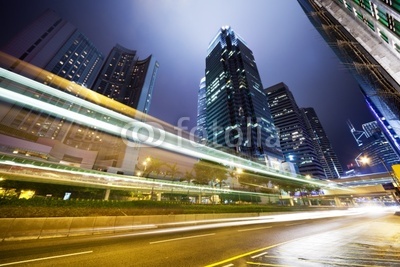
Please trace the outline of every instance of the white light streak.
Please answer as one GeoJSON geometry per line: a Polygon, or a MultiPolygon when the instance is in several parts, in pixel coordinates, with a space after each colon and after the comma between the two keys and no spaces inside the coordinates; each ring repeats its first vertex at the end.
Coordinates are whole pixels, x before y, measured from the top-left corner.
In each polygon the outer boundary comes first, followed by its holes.
{"type": "Polygon", "coordinates": [[[10,89],[0,87],[0,98],[12,103],[17,103],[20,105],[29,106],[33,109],[40,108],[40,111],[72,121],[78,122],[85,126],[94,127],[102,131],[119,137],[126,129],[123,127],[133,123],[146,131],[137,131],[133,136],[125,136],[128,140],[151,146],[156,146],[166,150],[196,158],[204,159],[224,164],[224,165],[254,172],[262,175],[316,185],[323,187],[338,188],[337,184],[328,184],[323,181],[306,179],[303,177],[290,173],[279,172],[264,165],[232,155],[197,143],[168,132],[161,128],[157,128],[147,123],[141,122],[132,118],[82,99],[61,91],[0,68],[0,76],[1,76],[40,92],[52,95],[70,103],[84,107],[92,111],[102,114],[119,122],[119,125],[112,124],[102,120],[104,116],[98,119],[93,118],[59,107],[53,105],[37,99],[14,92],[10,89]],[[149,131],[156,132],[165,139],[161,142],[154,138],[149,138],[149,131]]]}

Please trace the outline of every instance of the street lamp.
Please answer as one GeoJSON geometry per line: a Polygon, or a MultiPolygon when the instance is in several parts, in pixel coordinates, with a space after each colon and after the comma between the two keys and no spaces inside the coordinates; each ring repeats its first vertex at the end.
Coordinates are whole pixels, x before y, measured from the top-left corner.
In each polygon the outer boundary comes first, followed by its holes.
{"type": "Polygon", "coordinates": [[[143,163],[144,167],[144,171],[146,171],[147,166],[147,162],[145,160],[143,163]]]}
{"type": "Polygon", "coordinates": [[[144,171],[146,171],[147,165],[151,162],[151,158],[149,157],[147,157],[143,162],[142,164],[144,165],[144,171]]]}
{"type": "Polygon", "coordinates": [[[368,165],[371,161],[369,157],[360,153],[356,158],[355,160],[357,164],[357,166],[361,167],[360,166],[360,164],[363,165],[368,165]]]}
{"type": "Polygon", "coordinates": [[[367,156],[363,156],[360,158],[360,162],[363,164],[369,164],[370,162],[370,158],[367,157],[367,156]]]}

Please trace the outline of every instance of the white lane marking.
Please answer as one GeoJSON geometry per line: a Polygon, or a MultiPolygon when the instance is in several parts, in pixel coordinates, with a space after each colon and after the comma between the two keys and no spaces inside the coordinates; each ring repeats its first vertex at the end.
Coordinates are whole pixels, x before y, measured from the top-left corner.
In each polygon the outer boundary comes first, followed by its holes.
{"type": "Polygon", "coordinates": [[[197,235],[184,237],[171,239],[162,240],[158,241],[151,242],[148,244],[153,244],[167,242],[182,240],[187,239],[203,237],[208,236],[215,235],[215,233],[210,233],[212,234],[197,235]]]}
{"type": "Polygon", "coordinates": [[[83,251],[85,252],[80,252],[76,253],[66,254],[54,256],[40,258],[27,260],[14,262],[0,264],[0,266],[6,266],[19,264],[24,263],[39,261],[44,260],[54,259],[58,258],[74,256],[84,254],[92,253],[94,251],[83,251]]]}
{"type": "Polygon", "coordinates": [[[268,227],[264,227],[252,228],[246,229],[238,230],[238,232],[250,231],[254,230],[258,230],[272,228],[272,226],[266,226],[268,227]]]}
{"type": "Polygon", "coordinates": [[[230,267],[235,265],[231,263],[230,264],[222,266],[223,267],[230,267]]]}
{"type": "Polygon", "coordinates": [[[253,256],[251,257],[252,259],[262,256],[266,254],[268,254],[267,250],[266,252],[261,253],[253,256]]]}

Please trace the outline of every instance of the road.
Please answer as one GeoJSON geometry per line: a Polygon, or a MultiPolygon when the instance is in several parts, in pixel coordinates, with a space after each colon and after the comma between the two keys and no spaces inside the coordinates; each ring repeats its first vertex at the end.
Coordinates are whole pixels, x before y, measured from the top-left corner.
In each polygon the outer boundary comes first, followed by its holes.
{"type": "Polygon", "coordinates": [[[276,219],[269,219],[254,221],[225,222],[201,225],[150,230],[138,232],[110,235],[99,235],[20,241],[7,241],[0,243],[0,266],[118,266],[269,266],[400,266],[400,216],[396,216],[393,211],[385,212],[381,210],[373,212],[361,211],[328,217],[318,216],[314,219],[298,216],[299,220],[284,215],[276,219]]]}

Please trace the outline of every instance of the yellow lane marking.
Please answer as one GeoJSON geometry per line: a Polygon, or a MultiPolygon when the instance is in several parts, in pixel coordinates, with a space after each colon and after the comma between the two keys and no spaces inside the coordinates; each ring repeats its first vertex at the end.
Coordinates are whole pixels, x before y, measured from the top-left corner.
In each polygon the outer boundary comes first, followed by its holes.
{"type": "Polygon", "coordinates": [[[207,265],[204,267],[210,267],[217,266],[222,264],[227,263],[234,260],[248,256],[252,254],[258,253],[278,246],[286,244],[294,241],[295,240],[290,240],[280,243],[276,244],[266,247],[255,250],[245,253],[229,258],[222,261],[207,265]]]}

